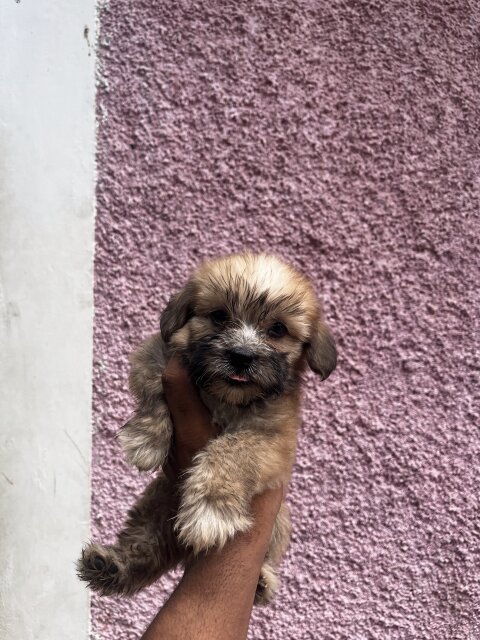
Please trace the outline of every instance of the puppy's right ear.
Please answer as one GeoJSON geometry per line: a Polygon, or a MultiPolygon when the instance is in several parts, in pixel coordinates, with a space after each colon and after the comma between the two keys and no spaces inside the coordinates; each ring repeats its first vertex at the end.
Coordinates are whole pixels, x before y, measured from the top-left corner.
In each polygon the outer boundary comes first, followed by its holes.
{"type": "Polygon", "coordinates": [[[188,320],[192,315],[193,287],[189,282],[181,291],[171,297],[166,307],[161,315],[160,324],[161,335],[164,341],[168,343],[172,335],[185,325],[188,320]]]}

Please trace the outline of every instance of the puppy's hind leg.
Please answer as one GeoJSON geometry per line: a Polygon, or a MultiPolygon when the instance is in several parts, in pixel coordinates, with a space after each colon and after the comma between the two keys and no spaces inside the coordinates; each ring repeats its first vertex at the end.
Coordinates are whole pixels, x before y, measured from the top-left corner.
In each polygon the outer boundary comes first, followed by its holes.
{"type": "Polygon", "coordinates": [[[77,563],[77,572],[80,579],[88,583],[91,588],[103,595],[130,595],[149,585],[178,563],[184,555],[177,544],[173,529],[172,520],[175,508],[172,485],[164,476],[158,476],[147,488],[137,503],[129,512],[125,527],[118,536],[116,544],[109,546],[91,543],[84,548],[81,556],[77,563]]]}
{"type": "Polygon", "coordinates": [[[287,549],[290,537],[291,527],[288,508],[283,502],[275,522],[269,547],[264,563],[262,566],[255,595],[255,604],[260,605],[265,605],[271,602],[279,585],[279,579],[277,573],[278,566],[287,549]]]}

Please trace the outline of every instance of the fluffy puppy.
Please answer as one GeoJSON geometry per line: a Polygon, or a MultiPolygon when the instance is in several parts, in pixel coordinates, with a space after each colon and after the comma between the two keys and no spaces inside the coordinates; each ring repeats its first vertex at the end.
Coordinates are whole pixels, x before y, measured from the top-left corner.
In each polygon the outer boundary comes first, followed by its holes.
{"type": "MultiPolygon", "coordinates": [[[[203,263],[180,292],[173,296],[161,316],[161,330],[144,343],[132,357],[130,386],[137,403],[135,415],[121,430],[120,439],[129,461],[143,471],[160,468],[168,454],[172,433],[172,424],[163,393],[161,376],[168,358],[173,352],[180,355],[221,433],[195,456],[193,464],[176,488],[162,474],[152,482],[130,512],[124,529],[113,546],[87,545],[78,563],[79,576],[102,594],[132,594],[155,580],[164,572],[193,554],[224,545],[228,539],[251,526],[250,504],[252,497],[267,488],[289,481],[294,460],[299,419],[301,375],[306,363],[325,380],[337,365],[335,343],[323,319],[320,306],[308,279],[274,256],[245,254],[221,258],[203,263]]],[[[260,575],[256,598],[257,603],[269,602],[278,584],[277,568],[289,541],[290,527],[287,506],[283,504],[276,520],[269,549],[260,575]]]]}

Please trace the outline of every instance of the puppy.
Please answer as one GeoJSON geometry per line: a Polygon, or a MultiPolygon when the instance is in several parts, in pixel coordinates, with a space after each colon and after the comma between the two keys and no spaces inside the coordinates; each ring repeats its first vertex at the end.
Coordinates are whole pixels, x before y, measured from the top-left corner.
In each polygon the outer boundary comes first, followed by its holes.
{"type": "MultiPolygon", "coordinates": [[[[153,480],[132,509],[115,545],[107,546],[92,543],[85,548],[78,563],[79,577],[102,594],[132,594],[156,580],[163,573],[189,557],[214,547],[220,548],[237,533],[251,527],[250,504],[253,496],[272,486],[288,483],[294,461],[299,420],[301,375],[306,363],[325,380],[337,365],[335,343],[323,319],[319,304],[308,279],[274,256],[245,254],[221,258],[203,263],[179,293],[173,296],[162,314],[160,331],[145,342],[132,357],[130,386],[137,403],[135,415],[121,430],[120,439],[129,461],[143,471],[161,468],[168,453],[172,435],[172,425],[162,386],[162,372],[171,353],[180,355],[221,433],[195,456],[192,466],[175,488],[163,474],[153,480]]],[[[256,603],[269,603],[278,585],[277,568],[289,542],[290,525],[287,507],[283,503],[274,526],[270,546],[261,571],[256,596],[256,603]]]]}

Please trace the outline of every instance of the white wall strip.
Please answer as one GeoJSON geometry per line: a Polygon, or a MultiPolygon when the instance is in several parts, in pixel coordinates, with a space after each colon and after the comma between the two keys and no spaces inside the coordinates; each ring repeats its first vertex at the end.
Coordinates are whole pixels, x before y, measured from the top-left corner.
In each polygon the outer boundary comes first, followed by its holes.
{"type": "Polygon", "coordinates": [[[0,310],[0,636],[1,640],[87,640],[89,617],[88,593],[75,577],[74,561],[89,530],[92,319],[92,272],[94,220],[95,70],[93,43],[95,36],[95,0],[64,2],[57,0],[2,0],[0,7],[0,310]]]}

